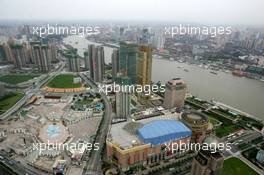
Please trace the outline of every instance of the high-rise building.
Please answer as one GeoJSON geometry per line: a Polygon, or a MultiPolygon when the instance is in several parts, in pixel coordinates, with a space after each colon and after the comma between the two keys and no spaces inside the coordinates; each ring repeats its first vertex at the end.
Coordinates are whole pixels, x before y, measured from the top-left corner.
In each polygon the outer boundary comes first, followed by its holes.
{"type": "Polygon", "coordinates": [[[164,48],[165,40],[165,35],[164,37],[163,32],[159,31],[156,31],[153,36],[151,42],[152,42],[152,46],[155,48],[159,49],[163,49],[164,48]]]}
{"type": "Polygon", "coordinates": [[[115,81],[116,81],[117,76],[119,71],[119,51],[118,49],[114,49],[112,55],[112,80],[115,81]]]}
{"type": "Polygon", "coordinates": [[[143,29],[140,36],[139,35],[138,42],[140,44],[150,44],[150,34],[148,29],[143,29]]]}
{"type": "Polygon", "coordinates": [[[41,45],[41,42],[39,41],[33,41],[29,42],[29,57],[30,61],[32,64],[36,64],[36,59],[34,58],[34,54],[33,49],[34,51],[33,47],[36,45],[41,45]]]}
{"type": "Polygon", "coordinates": [[[26,48],[25,44],[15,44],[11,45],[12,58],[13,57],[14,59],[14,64],[17,69],[21,69],[22,67],[26,67],[27,63],[26,48]]]}
{"type": "Polygon", "coordinates": [[[51,62],[54,62],[52,63],[57,62],[57,46],[55,44],[51,44],[49,45],[51,57],[51,62]]]}
{"type": "Polygon", "coordinates": [[[121,92],[116,92],[116,117],[119,118],[123,119],[127,119],[128,116],[130,116],[130,103],[131,99],[130,94],[129,92],[125,92],[119,91],[121,92]]]}
{"type": "Polygon", "coordinates": [[[86,70],[89,70],[89,55],[88,51],[85,51],[84,54],[84,64],[86,65],[84,65],[86,70]]]}
{"type": "Polygon", "coordinates": [[[165,108],[183,107],[184,105],[185,98],[187,90],[187,87],[185,83],[182,79],[178,78],[174,78],[166,83],[166,88],[165,92],[164,105],[165,108]]]}
{"type": "Polygon", "coordinates": [[[80,70],[80,59],[79,58],[74,56],[73,57],[69,56],[71,57],[67,57],[68,63],[68,70],[72,72],[79,72],[80,70]]]}
{"type": "Polygon", "coordinates": [[[152,65],[152,49],[150,45],[140,45],[138,49],[138,57],[137,72],[137,76],[138,78],[137,83],[143,86],[146,85],[150,85],[151,83],[152,65]]]}
{"type": "Polygon", "coordinates": [[[125,31],[124,27],[120,27],[119,32],[119,41],[124,41],[125,39],[125,31]]]}
{"type": "Polygon", "coordinates": [[[224,159],[223,155],[217,150],[216,145],[218,145],[218,140],[214,137],[209,137],[205,139],[204,143],[208,144],[206,145],[214,146],[214,148],[211,148],[211,146],[209,150],[200,149],[197,155],[193,160],[191,172],[191,175],[220,175],[223,167],[224,159]],[[213,150],[215,151],[210,151],[213,150]]]}
{"type": "Polygon", "coordinates": [[[51,57],[50,50],[48,46],[49,45],[34,45],[33,48],[33,55],[35,62],[36,65],[40,73],[41,72],[46,72],[50,71],[51,67],[51,57]]]}
{"type": "Polygon", "coordinates": [[[96,82],[102,82],[105,71],[104,64],[105,66],[104,55],[104,48],[102,46],[98,46],[90,45],[88,47],[89,61],[90,73],[90,77],[96,82]]]}
{"type": "Polygon", "coordinates": [[[122,76],[126,76],[130,78],[132,83],[135,84],[137,83],[137,62],[138,52],[138,48],[137,44],[130,42],[120,42],[119,59],[119,67],[120,73],[122,76]]]}

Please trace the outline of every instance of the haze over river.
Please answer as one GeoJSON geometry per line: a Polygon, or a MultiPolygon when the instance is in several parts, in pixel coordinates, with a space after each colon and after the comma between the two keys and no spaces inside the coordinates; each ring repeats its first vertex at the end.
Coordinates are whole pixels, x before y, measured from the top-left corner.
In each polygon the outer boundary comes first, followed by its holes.
{"type": "MultiPolygon", "coordinates": [[[[172,78],[179,77],[183,79],[187,84],[188,90],[191,94],[203,99],[208,100],[212,99],[226,104],[253,115],[263,120],[264,120],[264,82],[256,80],[246,78],[236,77],[229,73],[217,72],[219,74],[212,74],[209,70],[201,68],[195,65],[190,65],[185,63],[181,63],[174,61],[165,60],[157,59],[153,59],[152,70],[152,80],[155,82],[160,81],[165,83],[172,78]],[[184,71],[186,68],[188,72],[184,71]]],[[[76,36],[70,36],[65,39],[65,43],[69,44],[78,49],[78,53],[83,57],[84,47],[86,50],[89,44],[99,44],[89,41],[84,38],[76,36]]],[[[111,60],[111,54],[113,49],[109,47],[104,47],[105,55],[105,62],[110,64],[111,60]]]]}

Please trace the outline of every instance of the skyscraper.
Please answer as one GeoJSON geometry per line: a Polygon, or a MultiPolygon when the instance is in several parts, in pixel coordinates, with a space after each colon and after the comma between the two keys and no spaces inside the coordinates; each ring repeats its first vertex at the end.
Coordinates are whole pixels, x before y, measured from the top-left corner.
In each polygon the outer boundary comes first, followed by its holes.
{"type": "Polygon", "coordinates": [[[118,49],[114,49],[112,55],[112,80],[115,81],[116,81],[117,75],[119,71],[119,51],[118,49]]]}
{"type": "Polygon", "coordinates": [[[183,107],[184,105],[185,98],[187,90],[187,87],[184,81],[179,78],[175,78],[167,82],[166,86],[164,102],[164,107],[166,108],[183,107]]]}
{"type": "Polygon", "coordinates": [[[80,61],[78,57],[72,56],[70,56],[66,59],[68,59],[68,70],[72,72],[79,72],[80,70],[80,61]]]}
{"type": "Polygon", "coordinates": [[[210,149],[209,150],[205,150],[201,149],[199,150],[197,155],[193,160],[191,172],[191,175],[220,175],[223,167],[224,159],[223,155],[217,150],[216,145],[218,145],[218,142],[216,138],[211,136],[211,137],[206,138],[204,142],[205,143],[210,146],[210,149]],[[215,151],[210,151],[213,150],[215,151]]]}
{"type": "Polygon", "coordinates": [[[150,85],[151,83],[152,65],[152,49],[150,45],[140,45],[138,49],[138,56],[137,73],[138,81],[137,83],[143,86],[146,85],[150,85]]]}
{"type": "Polygon", "coordinates": [[[41,45],[41,42],[39,41],[33,41],[29,42],[29,57],[30,61],[32,64],[36,64],[36,59],[34,57],[34,51],[33,53],[34,48],[32,48],[36,45],[41,45]]]}
{"type": "Polygon", "coordinates": [[[53,63],[57,61],[57,49],[56,45],[52,43],[52,44],[49,45],[50,52],[51,56],[51,62],[53,62],[53,63]]]}
{"type": "Polygon", "coordinates": [[[129,42],[120,42],[119,59],[119,64],[120,72],[122,76],[126,76],[130,78],[132,83],[135,84],[137,83],[137,62],[138,52],[138,48],[137,44],[129,42]]]}
{"type": "Polygon", "coordinates": [[[130,94],[129,92],[125,92],[119,91],[121,92],[116,92],[116,117],[119,118],[123,119],[127,119],[128,116],[130,116],[130,103],[131,99],[130,94]]]}
{"type": "Polygon", "coordinates": [[[89,61],[90,73],[90,77],[96,82],[101,82],[103,81],[103,77],[105,72],[104,63],[105,65],[104,56],[104,48],[101,46],[89,45],[88,48],[89,61]]]}
{"type": "Polygon", "coordinates": [[[85,69],[88,70],[89,70],[89,55],[88,51],[85,51],[84,54],[84,59],[85,69]]]}
{"type": "Polygon", "coordinates": [[[50,51],[48,45],[34,45],[33,48],[33,56],[35,60],[35,64],[37,65],[39,72],[46,72],[50,71],[51,67],[51,56],[50,51]]]}

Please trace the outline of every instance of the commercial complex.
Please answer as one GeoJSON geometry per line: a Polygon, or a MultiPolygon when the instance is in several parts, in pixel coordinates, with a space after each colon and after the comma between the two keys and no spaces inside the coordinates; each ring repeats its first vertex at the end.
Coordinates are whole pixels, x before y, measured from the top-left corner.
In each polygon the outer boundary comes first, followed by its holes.
{"type": "Polygon", "coordinates": [[[164,105],[165,108],[183,107],[184,105],[185,98],[187,90],[187,86],[185,82],[182,79],[178,78],[174,78],[166,83],[166,88],[165,92],[164,105]]]}
{"type": "Polygon", "coordinates": [[[191,130],[181,122],[177,120],[177,116],[175,115],[166,116],[164,115],[140,120],[136,122],[129,121],[113,124],[108,134],[108,137],[106,142],[107,146],[107,154],[108,160],[124,171],[128,170],[133,167],[137,167],[148,166],[172,157],[176,157],[186,153],[183,151],[168,149],[165,145],[167,143],[184,143],[188,144],[190,142],[191,134],[191,130]]]}

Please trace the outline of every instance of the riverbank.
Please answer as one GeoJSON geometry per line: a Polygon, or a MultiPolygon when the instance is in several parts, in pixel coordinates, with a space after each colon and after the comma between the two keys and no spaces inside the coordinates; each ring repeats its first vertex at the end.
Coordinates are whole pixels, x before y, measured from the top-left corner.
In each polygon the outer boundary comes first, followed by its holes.
{"type": "Polygon", "coordinates": [[[217,137],[221,138],[226,136],[239,130],[244,129],[256,130],[260,132],[263,128],[264,126],[263,121],[262,121],[255,117],[250,115],[249,116],[242,112],[234,111],[234,108],[230,107],[229,106],[222,103],[218,103],[211,101],[211,102],[189,95],[186,99],[185,104],[191,108],[200,111],[208,116],[210,121],[214,121],[212,123],[214,126],[214,130],[217,137]]]}
{"type": "MultiPolygon", "coordinates": [[[[180,77],[187,83],[188,91],[192,94],[208,101],[213,100],[222,102],[228,105],[252,115],[262,120],[264,119],[264,110],[263,106],[264,102],[264,82],[259,81],[251,79],[243,78],[238,77],[234,76],[230,73],[219,71],[215,74],[210,73],[210,70],[202,68],[202,67],[195,65],[162,59],[153,58],[152,67],[152,81],[156,82],[160,81],[163,83],[165,83],[172,78],[176,77],[180,77]],[[159,71],[162,69],[166,69],[166,71],[159,71]],[[184,72],[184,69],[189,70],[184,72]]],[[[88,44],[103,45],[88,40],[84,38],[74,36],[70,36],[64,39],[66,44],[71,44],[73,47],[78,49],[79,55],[83,54],[83,51],[88,48],[88,44]]],[[[111,63],[111,56],[113,48],[108,47],[104,47],[105,55],[105,60],[106,64],[111,63]]]]}

